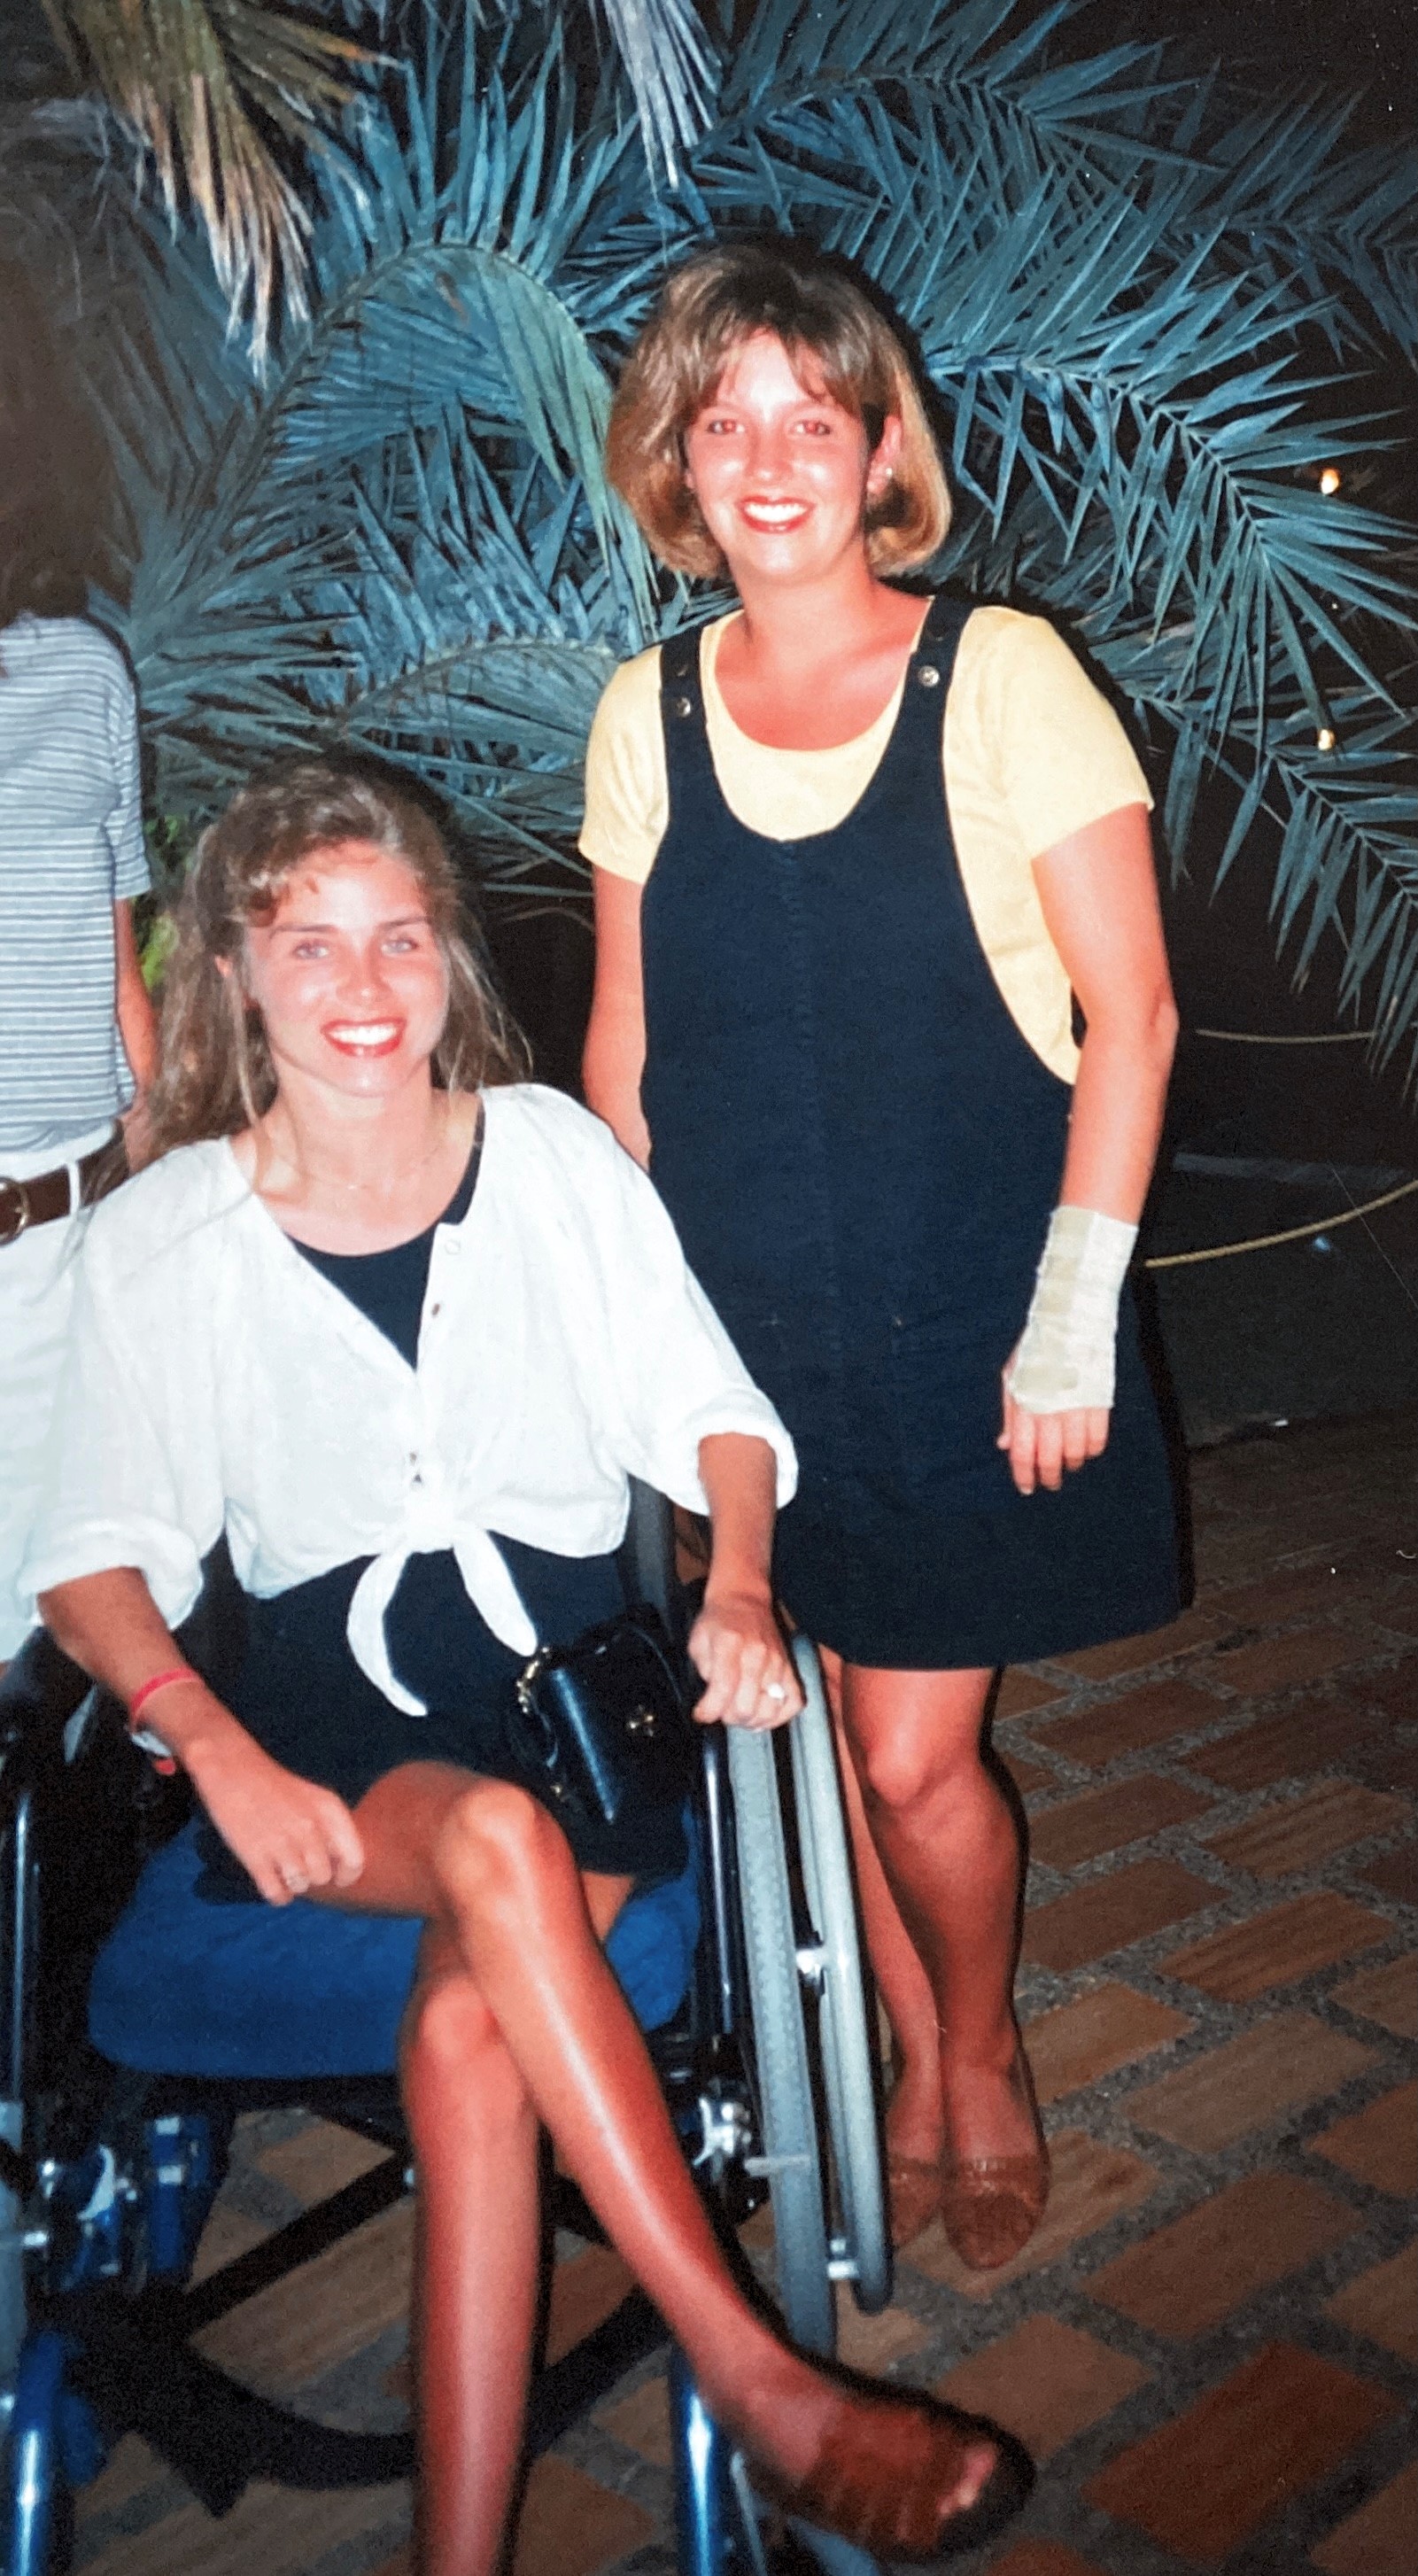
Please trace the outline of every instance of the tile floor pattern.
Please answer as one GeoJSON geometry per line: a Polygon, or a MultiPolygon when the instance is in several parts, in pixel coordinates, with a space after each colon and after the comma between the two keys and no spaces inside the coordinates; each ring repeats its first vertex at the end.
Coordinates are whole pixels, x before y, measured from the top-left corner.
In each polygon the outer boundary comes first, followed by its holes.
{"type": "MultiPolygon", "coordinates": [[[[873,2320],[843,2309],[844,2350],[861,2365],[928,2386],[1014,2426],[1042,2463],[1041,2482],[1019,2534],[976,2563],[1001,2576],[1411,2576],[1418,2561],[1418,2478],[1412,2428],[1418,2354],[1418,1963],[1413,1948],[1418,1767],[1418,1424],[1408,1415],[1310,1429],[1206,1452],[1194,1459],[1197,1604],[1167,1631],[1007,1675],[996,1740],[1026,1799],[1033,1843],[1021,2002],[1055,2163],[1052,2203],[1036,2239],[1002,2275],[967,2274],[935,2225],[900,2260],[893,2306],[873,2320]]],[[[317,2498],[255,2487],[226,2520],[213,2523],[141,2443],[130,2437],[81,2504],[79,2563],[104,2576],[407,2576],[407,2496],[397,2488],[317,2498]]],[[[207,2349],[239,2372],[340,2422],[399,2420],[410,2217],[403,2207],[211,2330],[207,2349]]],[[[514,2576],[670,2576],[664,2382],[655,2364],[634,2375],[533,2473],[514,2576]]],[[[330,2130],[283,2116],[252,2124],[203,2249],[215,2264],[354,2173],[366,2150],[330,2130]]],[[[558,2267],[553,2337],[570,2343],[619,2296],[616,2258],[581,2248],[558,2267]]]]}

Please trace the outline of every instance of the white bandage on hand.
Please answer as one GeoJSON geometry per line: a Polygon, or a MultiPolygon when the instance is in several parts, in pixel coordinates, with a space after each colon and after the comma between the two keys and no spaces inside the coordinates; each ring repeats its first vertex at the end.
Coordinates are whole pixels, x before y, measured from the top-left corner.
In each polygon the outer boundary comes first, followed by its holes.
{"type": "Polygon", "coordinates": [[[1063,1205],[1053,1211],[1024,1332],[1006,1376],[1007,1389],[1017,1405],[1036,1415],[1112,1406],[1115,1386],[1115,1344],[1119,1301],[1138,1227],[1082,1207],[1063,1205]]]}

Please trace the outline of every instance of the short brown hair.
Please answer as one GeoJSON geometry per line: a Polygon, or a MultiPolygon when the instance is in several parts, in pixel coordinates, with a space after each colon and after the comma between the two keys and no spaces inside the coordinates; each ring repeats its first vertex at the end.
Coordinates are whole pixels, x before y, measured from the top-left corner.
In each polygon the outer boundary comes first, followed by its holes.
{"type": "Polygon", "coordinates": [[[685,478],[684,433],[718,386],[732,351],[761,332],[780,339],[796,372],[806,359],[830,397],[861,420],[874,450],[888,415],[901,418],[901,457],[887,491],[867,505],[868,558],[877,572],[906,572],[924,563],[942,543],[950,522],[950,499],[940,458],[903,344],[846,266],[798,243],[758,242],[715,247],[696,254],[671,276],[625,367],[612,407],[607,443],[607,470],[659,557],[676,571],[714,576],[724,563],[685,478]]]}
{"type": "Polygon", "coordinates": [[[206,1138],[233,1134],[250,1125],[270,1107],[278,1088],[260,1017],[251,1002],[245,971],[245,933],[272,920],[287,882],[302,863],[341,843],[362,842],[402,862],[419,885],[448,977],[448,1014],[433,1060],[434,1079],[448,1090],[470,1090],[523,1078],[529,1065],[525,1042],[499,1000],[465,914],[457,878],[441,833],[418,800],[374,775],[332,762],[298,758],[275,764],[238,792],[224,814],[202,834],[176,910],[176,940],[163,985],[160,1069],[151,1100],[154,1152],[206,1138]]]}

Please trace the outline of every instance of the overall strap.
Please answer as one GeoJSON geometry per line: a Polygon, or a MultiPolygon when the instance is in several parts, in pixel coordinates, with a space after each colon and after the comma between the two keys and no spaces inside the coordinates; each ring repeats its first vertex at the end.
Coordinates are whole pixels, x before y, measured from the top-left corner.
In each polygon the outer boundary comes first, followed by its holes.
{"type": "Polygon", "coordinates": [[[908,675],[908,690],[912,687],[929,695],[938,692],[940,705],[949,687],[961,634],[976,605],[974,601],[954,599],[940,592],[932,599],[912,654],[908,675]]]}
{"type": "Polygon", "coordinates": [[[933,834],[941,825],[944,794],[941,760],[943,720],[960,638],[974,604],[937,595],[932,599],[909,661],[897,722],[879,774],[894,777],[899,792],[904,792],[903,769],[915,783],[910,792],[925,798],[920,812],[931,812],[933,834]]]}
{"type": "MultiPolygon", "coordinates": [[[[660,696],[668,736],[670,725],[686,725],[702,714],[701,645],[711,620],[701,625],[680,630],[662,644],[660,654],[660,696]]],[[[976,604],[939,594],[932,599],[912,656],[912,677],[924,688],[948,687],[961,632],[976,604]],[[936,677],[926,677],[926,666],[935,664],[936,677]]]]}
{"type": "MultiPolygon", "coordinates": [[[[709,622],[679,631],[662,644],[660,652],[660,700],[671,814],[689,791],[709,791],[716,801],[721,797],[709,744],[701,669],[702,646],[709,622]]],[[[932,733],[937,743],[960,636],[975,604],[938,594],[931,601],[908,667],[904,702],[895,741],[932,733]]]]}
{"type": "Polygon", "coordinates": [[[662,701],[672,693],[694,697],[700,696],[699,657],[701,639],[711,621],[680,629],[661,644],[660,675],[662,701]]]}
{"type": "Polygon", "coordinates": [[[660,647],[660,705],[671,819],[684,806],[687,796],[708,797],[711,805],[720,796],[708,738],[700,670],[701,643],[710,621],[678,631],[660,647]]]}

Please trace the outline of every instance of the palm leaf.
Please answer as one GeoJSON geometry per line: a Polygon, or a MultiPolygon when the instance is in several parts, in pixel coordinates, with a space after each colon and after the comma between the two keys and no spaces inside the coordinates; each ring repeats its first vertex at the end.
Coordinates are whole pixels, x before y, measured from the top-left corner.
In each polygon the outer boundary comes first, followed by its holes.
{"type": "Polygon", "coordinates": [[[653,172],[657,158],[672,184],[677,179],[680,154],[702,131],[715,91],[718,67],[693,0],[602,0],[606,17],[634,92],[647,156],[653,172]]]}
{"type": "Polygon", "coordinates": [[[352,98],[351,74],[369,58],[351,38],[293,17],[261,0],[105,0],[42,0],[53,30],[77,71],[94,81],[148,154],[169,219],[176,223],[182,203],[189,201],[204,229],[231,316],[249,309],[254,346],[264,352],[280,292],[297,314],[306,311],[305,251],[310,223],[301,196],[273,149],[273,134],[307,147],[321,141],[326,120],[352,98]]]}

